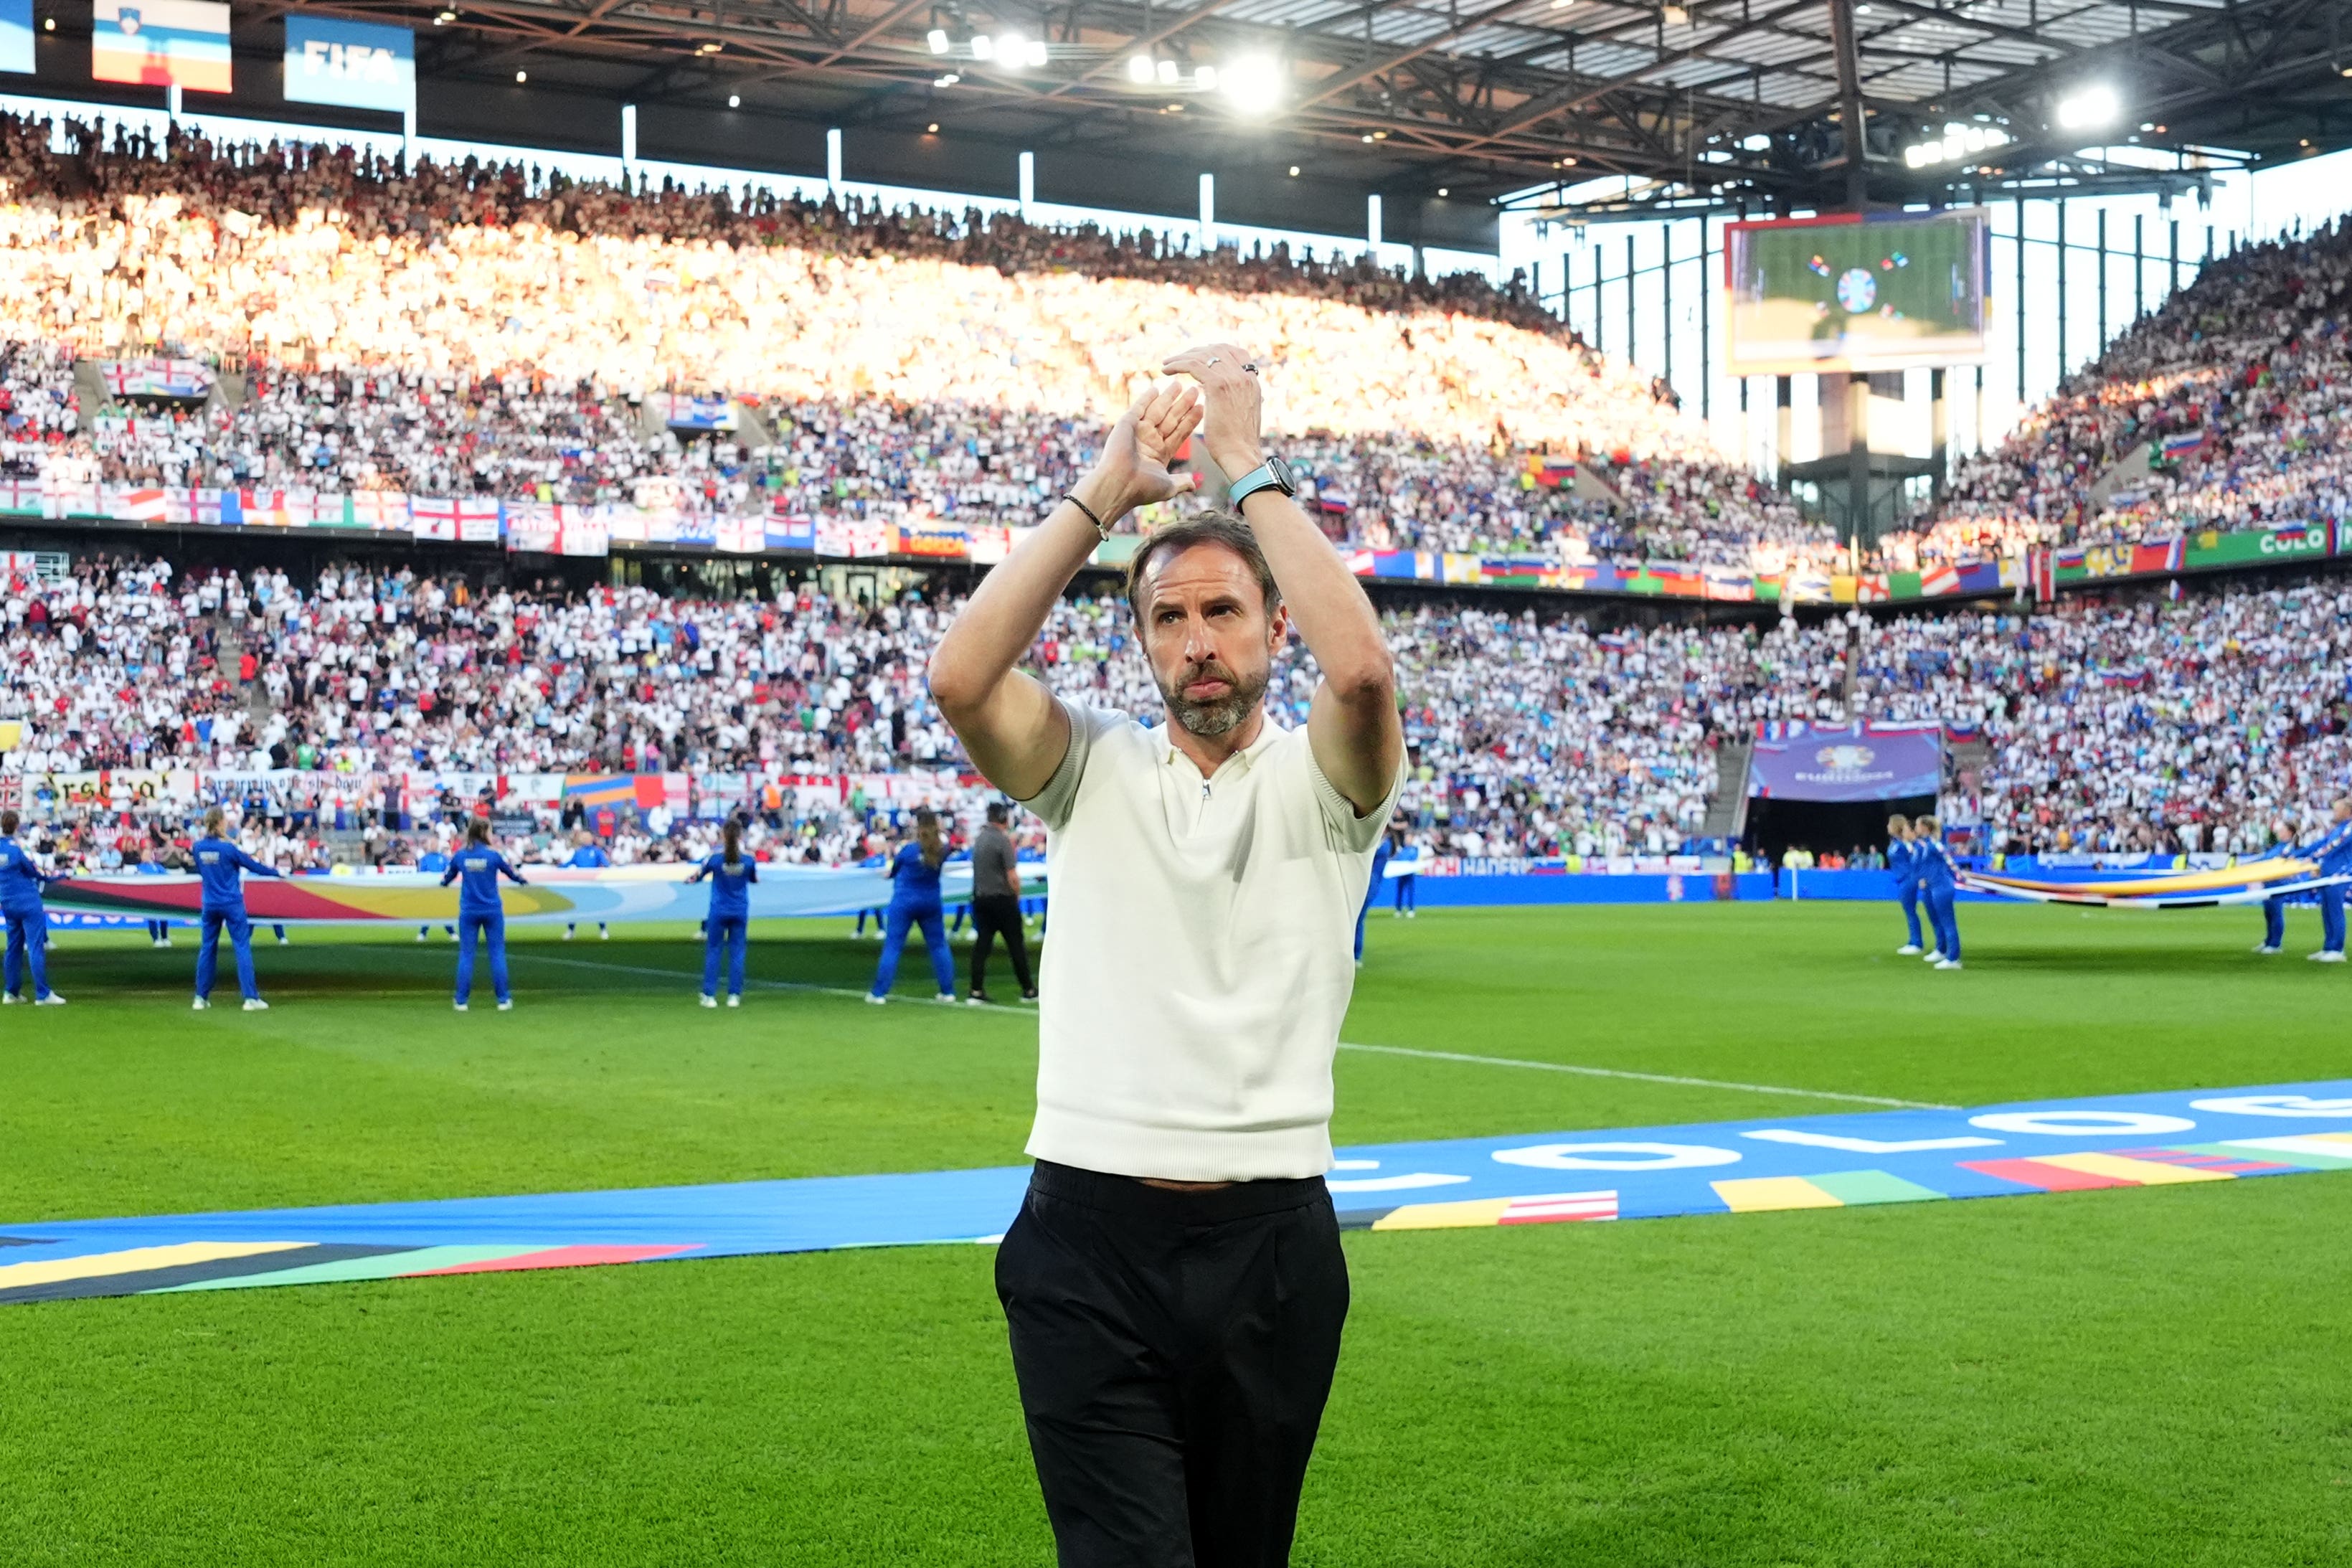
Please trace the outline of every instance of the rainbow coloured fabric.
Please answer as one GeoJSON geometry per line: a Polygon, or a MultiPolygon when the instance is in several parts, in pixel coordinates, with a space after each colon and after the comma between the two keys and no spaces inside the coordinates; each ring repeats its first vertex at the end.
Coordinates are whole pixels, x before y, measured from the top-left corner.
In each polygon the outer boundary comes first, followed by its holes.
{"type": "MultiPolygon", "coordinates": [[[[2005,1105],[1969,1110],[1911,1110],[1394,1144],[1345,1149],[1328,1181],[1344,1226],[1374,1231],[1494,1226],[1843,1206],[2200,1183],[2352,1168],[2352,1079],[2005,1105]]],[[[1018,1210],[1028,1173],[1020,1167],[142,1218],[0,1224],[0,1302],[406,1278],[876,1246],[994,1242],[1018,1210]]]]}
{"type": "MultiPolygon", "coordinates": [[[[700,920],[708,908],[709,885],[686,883],[688,864],[662,864],[592,870],[524,866],[530,886],[500,885],[508,921],[536,924],[700,920]]],[[[459,890],[442,886],[437,872],[369,871],[348,875],[246,879],[244,890],[248,914],[257,921],[285,923],[412,923],[457,920],[459,890]]],[[[888,904],[892,886],[878,868],[762,864],[749,896],[752,919],[851,914],[888,904]]],[[[140,919],[193,919],[199,911],[201,887],[195,876],[177,874],[76,877],[50,888],[44,896],[49,909],[68,913],[140,919]]],[[[941,896],[951,903],[971,896],[971,863],[958,860],[941,868],[941,896]]],[[[1025,862],[1021,867],[1024,886],[1042,892],[1046,868],[1025,862]]]]}

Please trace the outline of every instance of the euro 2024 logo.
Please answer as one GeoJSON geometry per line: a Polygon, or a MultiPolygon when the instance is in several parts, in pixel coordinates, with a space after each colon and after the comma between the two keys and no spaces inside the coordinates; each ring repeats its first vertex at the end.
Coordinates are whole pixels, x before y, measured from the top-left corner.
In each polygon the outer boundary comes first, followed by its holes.
{"type": "Polygon", "coordinates": [[[1821,748],[1815,754],[1816,763],[1825,771],[1833,773],[1859,773],[1867,768],[1874,759],[1874,752],[1869,747],[1855,743],[1840,743],[1821,748]]]}

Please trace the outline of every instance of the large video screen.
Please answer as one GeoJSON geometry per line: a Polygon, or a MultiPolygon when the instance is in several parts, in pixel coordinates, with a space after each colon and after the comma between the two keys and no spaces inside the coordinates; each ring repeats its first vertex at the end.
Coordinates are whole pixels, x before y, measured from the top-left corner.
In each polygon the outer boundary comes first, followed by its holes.
{"type": "Polygon", "coordinates": [[[1799,219],[1728,225],[1726,256],[1729,300],[1729,370],[1737,374],[1885,370],[1981,362],[1984,357],[1989,228],[1984,208],[1920,214],[1799,219]]]}

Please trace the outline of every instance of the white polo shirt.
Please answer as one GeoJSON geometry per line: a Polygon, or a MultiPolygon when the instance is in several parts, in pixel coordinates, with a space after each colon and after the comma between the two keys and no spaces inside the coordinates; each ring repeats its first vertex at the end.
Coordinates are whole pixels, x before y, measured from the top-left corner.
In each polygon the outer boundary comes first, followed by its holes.
{"type": "Polygon", "coordinates": [[[1047,824],[1051,936],[1042,963],[1037,1116],[1026,1151],[1034,1157],[1103,1173],[1192,1182],[1307,1177],[1329,1169],[1333,1058],[1353,984],[1352,931],[1366,893],[1372,851],[1392,811],[1403,769],[1381,805],[1360,818],[1314,763],[1306,730],[1286,731],[1268,719],[1256,741],[1206,778],[1160,727],[1064,701],[1073,731],[1069,751],[1050,783],[1027,805],[1047,824]]]}

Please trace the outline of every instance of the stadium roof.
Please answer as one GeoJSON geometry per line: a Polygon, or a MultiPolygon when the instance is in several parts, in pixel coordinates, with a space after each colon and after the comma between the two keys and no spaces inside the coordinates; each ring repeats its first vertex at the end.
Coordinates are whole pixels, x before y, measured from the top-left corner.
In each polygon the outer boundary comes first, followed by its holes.
{"type": "MultiPolygon", "coordinates": [[[[1361,234],[1365,191],[1389,194],[1391,238],[1477,244],[1491,235],[1494,197],[1630,175],[1631,203],[1738,204],[1759,211],[1834,206],[1852,198],[1844,126],[1855,110],[1867,127],[1868,199],[1898,204],[2034,188],[2186,184],[2152,169],[2289,158],[2352,142],[2352,40],[2341,39],[2348,0],[456,0],[440,11],[405,0],[238,0],[239,84],[276,78],[278,20],[290,12],[401,22],[419,30],[420,118],[428,132],[616,150],[618,103],[639,104],[639,147],[646,155],[823,174],[824,129],[843,127],[851,178],[1010,194],[1012,149],[1035,150],[1041,198],[1184,216],[1198,210],[1189,172],[1218,172],[1221,216],[1361,234]],[[1922,165],[1906,153],[1955,125],[2000,131],[2004,145],[1922,165]],[[2070,100],[2102,83],[2116,95],[2113,131],[2058,124],[2070,100]],[[2100,135],[2127,146],[2110,160],[2076,155],[2100,135]]],[[[86,0],[63,0],[83,9],[44,50],[43,75],[87,19],[86,0]]],[[[1626,181],[1605,199],[1628,205],[1626,181]]]]}

